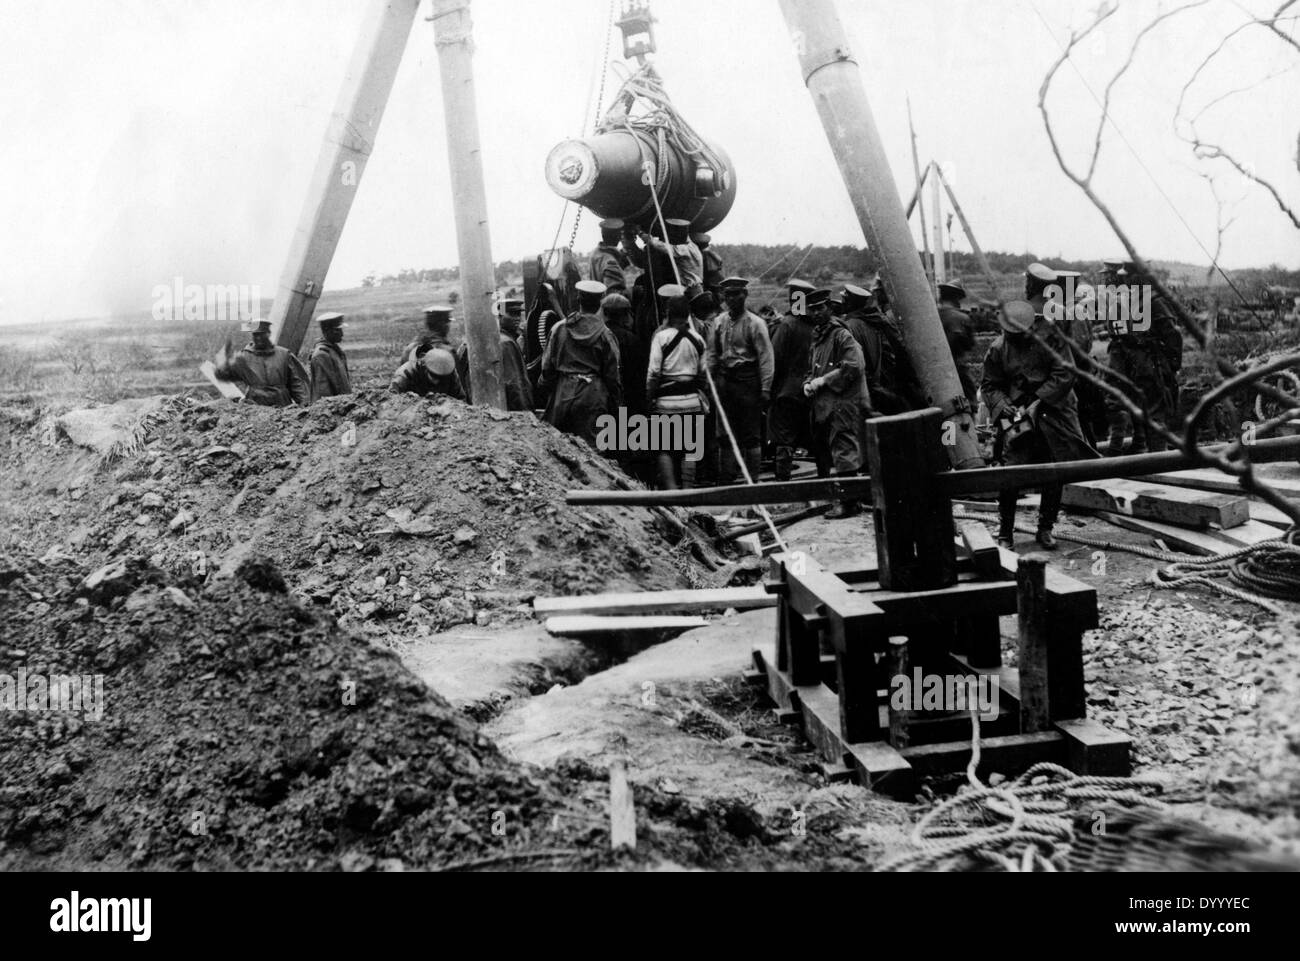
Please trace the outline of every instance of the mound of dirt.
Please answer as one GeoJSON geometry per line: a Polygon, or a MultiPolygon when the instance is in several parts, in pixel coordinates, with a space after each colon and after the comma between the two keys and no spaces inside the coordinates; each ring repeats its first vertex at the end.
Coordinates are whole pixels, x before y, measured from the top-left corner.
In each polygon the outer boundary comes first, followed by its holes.
{"type": "Polygon", "coordinates": [[[111,459],[71,446],[46,425],[0,420],[0,459],[17,480],[0,508],[0,525],[13,542],[40,554],[68,555],[95,567],[123,555],[145,558],[174,577],[207,579],[228,573],[253,554],[269,556],[296,594],[329,608],[347,624],[368,634],[427,635],[460,624],[480,625],[527,615],[533,595],[688,586],[689,556],[673,547],[644,511],[619,508],[576,510],[563,506],[563,491],[580,486],[607,488],[627,481],[589,448],[525,414],[506,414],[447,400],[369,390],[299,409],[279,410],[172,398],[138,427],[118,425],[131,442],[114,444],[111,459]]]}
{"type": "Polygon", "coordinates": [[[163,573],[138,563],[115,565],[96,579],[74,562],[10,558],[0,566],[10,573],[0,589],[0,664],[26,670],[25,692],[14,692],[14,674],[0,679],[0,869],[400,869],[564,845],[553,823],[567,806],[556,789],[505,760],[472,724],[402,668],[394,654],[339,631],[333,620],[277,591],[284,582],[265,559],[248,560],[234,577],[207,585],[171,582],[163,573]],[[30,679],[73,674],[97,681],[98,697],[72,702],[86,710],[47,710],[58,702],[30,679]]]}

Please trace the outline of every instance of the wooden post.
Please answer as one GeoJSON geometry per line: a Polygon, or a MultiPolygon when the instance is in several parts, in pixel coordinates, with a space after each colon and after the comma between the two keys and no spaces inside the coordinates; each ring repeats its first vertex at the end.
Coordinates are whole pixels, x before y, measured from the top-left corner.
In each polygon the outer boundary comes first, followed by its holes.
{"type": "Polygon", "coordinates": [[[955,213],[971,247],[981,271],[990,287],[992,295],[997,301],[1000,309],[1002,304],[996,277],[975,236],[972,228],[956,198],[955,194],[943,175],[941,168],[936,163],[934,167],[937,180],[942,184],[955,213]]]}
{"type": "Polygon", "coordinates": [[[457,236],[472,398],[476,405],[505,409],[499,329],[491,307],[497,285],[491,247],[473,71],[470,0],[433,0],[433,21],[440,66],[457,236]]]}
{"type": "Polygon", "coordinates": [[[930,402],[950,415],[957,427],[953,445],[944,450],[960,470],[983,463],[972,419],[940,319],[932,288],[926,278],[879,130],[867,99],[858,64],[850,48],[834,0],[778,0],[795,45],[805,83],[816,106],[868,245],[880,264],[885,284],[899,320],[904,345],[930,402]]]}
{"type": "Polygon", "coordinates": [[[368,0],[368,10],[358,31],[355,46],[341,86],[282,270],[276,296],[269,317],[278,345],[296,353],[304,340],[372,150],[419,5],[419,0],[368,0]]]}
{"type": "Polygon", "coordinates": [[[954,524],[950,500],[939,491],[937,477],[947,460],[941,444],[944,419],[939,409],[932,408],[868,421],[867,440],[880,585],[887,590],[904,591],[932,590],[951,586],[957,582],[954,524]]]}
{"type": "Polygon", "coordinates": [[[874,652],[867,637],[854,637],[845,644],[843,650],[837,650],[835,661],[842,737],[849,744],[880,740],[881,734],[876,680],[877,676],[874,652]]]}
{"type": "MultiPolygon", "coordinates": [[[[889,638],[889,645],[886,655],[889,667],[888,674],[890,685],[895,677],[908,677],[909,671],[908,640],[907,636],[895,636],[889,638]]],[[[887,695],[889,726],[889,742],[896,749],[900,750],[908,746],[908,709],[895,709],[891,691],[887,695]]]]}
{"type": "MultiPolygon", "coordinates": [[[[919,198],[917,207],[919,216],[923,253],[923,262],[932,293],[936,291],[935,284],[934,260],[930,246],[924,200],[919,198]]],[[[923,179],[919,159],[916,136],[910,103],[910,98],[907,98],[907,104],[912,160],[918,195],[921,193],[923,179]]]]}
{"type": "MultiPolygon", "coordinates": [[[[932,215],[934,219],[934,249],[936,290],[938,284],[947,282],[947,267],[945,259],[944,227],[942,215],[941,189],[937,176],[931,179],[932,197],[932,215]]],[[[936,166],[932,160],[930,167],[936,166]]]]}
{"type": "Polygon", "coordinates": [[[787,625],[790,653],[790,668],[791,682],[797,687],[821,684],[820,668],[821,637],[830,619],[823,613],[805,616],[791,608],[787,625]]]}
{"type": "Polygon", "coordinates": [[[611,846],[613,850],[634,850],[636,846],[636,824],[633,794],[627,780],[626,763],[624,759],[616,759],[610,766],[610,806],[611,846]]]}
{"type": "Polygon", "coordinates": [[[1019,558],[1017,569],[1019,630],[1019,673],[1021,734],[1030,734],[1051,730],[1049,695],[1049,633],[1048,598],[1045,579],[1046,559],[1036,554],[1019,558]]]}

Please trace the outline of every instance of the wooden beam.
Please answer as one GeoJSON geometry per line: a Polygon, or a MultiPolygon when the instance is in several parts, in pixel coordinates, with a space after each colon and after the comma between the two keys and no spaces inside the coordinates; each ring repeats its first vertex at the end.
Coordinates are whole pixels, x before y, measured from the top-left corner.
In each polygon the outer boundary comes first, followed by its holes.
{"type": "Polygon", "coordinates": [[[1001,577],[1002,573],[999,549],[993,537],[982,523],[963,523],[960,528],[963,543],[972,558],[976,574],[979,578],[992,580],[1001,577]]]}
{"type": "Polygon", "coordinates": [[[1066,766],[1078,774],[1088,776],[1107,776],[1128,777],[1131,773],[1130,746],[1132,741],[1127,737],[1110,731],[1093,721],[1078,719],[1057,721],[1054,727],[1066,740],[1066,766]]]}
{"type": "Polygon", "coordinates": [[[1020,558],[1018,570],[1019,643],[1020,709],[1021,731],[1030,735],[1048,730],[1050,714],[1048,681],[1049,677],[1048,653],[1050,620],[1048,615],[1045,573],[1046,561],[1040,554],[1020,558]]]}
{"type": "Polygon", "coordinates": [[[612,593],[564,597],[539,597],[532,603],[536,615],[609,615],[684,614],[731,609],[746,610],[775,607],[778,599],[758,585],[754,587],[646,592],[612,593]]]}
{"type": "Polygon", "coordinates": [[[1145,520],[1107,512],[1098,512],[1097,516],[1119,527],[1161,539],[1173,550],[1203,556],[1213,556],[1230,552],[1239,546],[1211,533],[1188,530],[1155,521],[1145,520]]]}
{"type": "Polygon", "coordinates": [[[1252,546],[1263,542],[1279,539],[1284,532],[1275,526],[1252,520],[1243,524],[1230,528],[1213,532],[1219,537],[1239,547],[1252,546]]]}
{"type": "Polygon", "coordinates": [[[1123,479],[1093,480],[1065,485],[1062,502],[1065,506],[1108,511],[1200,530],[1212,527],[1231,528],[1249,522],[1249,502],[1243,494],[1234,495],[1123,479]]]}
{"type": "MultiPolygon", "coordinates": [[[[1164,452],[1076,461],[950,471],[939,474],[935,481],[942,495],[949,498],[1062,483],[1118,477],[1148,477],[1163,472],[1184,470],[1197,461],[1180,451],[1164,452]]],[[[815,480],[688,490],[574,490],[566,493],[566,503],[574,505],[677,506],[725,506],[805,502],[815,500],[848,500],[869,501],[873,485],[870,477],[841,477],[815,480]]],[[[1262,440],[1251,447],[1251,459],[1258,464],[1295,460],[1300,454],[1300,435],[1262,440]]],[[[1227,453],[1230,445],[1215,445],[1201,449],[1211,455],[1227,453]]],[[[1300,495],[1300,482],[1290,482],[1296,491],[1300,495]]]]}
{"type": "MultiPolygon", "coordinates": [[[[1145,480],[1180,487],[1190,487],[1202,490],[1240,494],[1244,493],[1237,479],[1214,469],[1197,468],[1164,473],[1152,472],[1137,479],[1145,480]]],[[[1267,481],[1273,488],[1290,497],[1300,497],[1300,477],[1287,477],[1265,476],[1261,478],[1267,481]]],[[[1256,447],[1251,446],[1252,462],[1264,463],[1254,456],[1256,447]]]]}
{"type": "Polygon", "coordinates": [[[579,616],[563,616],[547,618],[544,625],[547,632],[555,636],[576,637],[631,632],[685,631],[705,626],[709,623],[704,617],[690,616],[647,615],[622,617],[579,616]]]}
{"type": "MultiPolygon", "coordinates": [[[[981,739],[981,762],[977,773],[985,777],[993,771],[1010,775],[1020,773],[1039,762],[1063,762],[1066,757],[1066,740],[1060,732],[1054,730],[1042,733],[1011,735],[981,739]]],[[[971,751],[969,743],[950,742],[937,744],[914,746],[899,752],[903,759],[921,776],[944,774],[962,770],[969,759],[971,751]]]]}

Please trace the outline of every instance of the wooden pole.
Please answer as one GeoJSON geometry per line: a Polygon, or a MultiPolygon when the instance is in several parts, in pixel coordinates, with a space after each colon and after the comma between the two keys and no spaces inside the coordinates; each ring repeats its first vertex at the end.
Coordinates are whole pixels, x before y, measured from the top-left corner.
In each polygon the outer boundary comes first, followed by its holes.
{"type": "Polygon", "coordinates": [[[922,266],[881,137],[864,90],[858,65],[850,50],[834,0],[778,0],[799,56],[805,81],[816,107],[869,247],[880,264],[886,288],[899,319],[903,342],[924,390],[927,404],[940,408],[955,426],[955,443],[946,449],[952,464],[962,469],[983,464],[972,417],[941,322],[933,293],[922,266]]]}
{"type": "Polygon", "coordinates": [[[916,186],[905,208],[905,218],[909,221],[918,203],[924,184],[928,178],[929,170],[928,168],[921,173],[921,183],[916,186]]]}
{"type": "Polygon", "coordinates": [[[959,221],[975,256],[980,269],[991,289],[992,294],[1001,309],[1003,303],[996,278],[953,191],[943,175],[942,170],[938,165],[934,165],[937,179],[943,186],[953,210],[959,221]]]}
{"type": "MultiPolygon", "coordinates": [[[[1044,484],[1143,476],[1200,467],[1198,461],[1179,450],[1077,461],[992,468],[942,473],[935,478],[938,488],[947,497],[1038,487],[1044,484]]],[[[795,503],[817,500],[847,500],[870,501],[872,494],[871,477],[844,477],[708,489],[670,491],[574,490],[566,493],[566,503],[576,505],[676,506],[714,506],[795,503]]],[[[1300,456],[1300,435],[1259,440],[1249,448],[1251,461],[1256,464],[1291,461],[1300,456]]],[[[1200,449],[1214,456],[1226,452],[1231,445],[1225,444],[1200,449]]]]}
{"type": "Polygon", "coordinates": [[[918,196],[918,213],[920,221],[921,236],[924,255],[923,261],[927,278],[930,284],[932,294],[936,292],[934,266],[934,261],[930,246],[924,202],[919,199],[922,188],[923,177],[919,163],[919,155],[909,96],[907,100],[907,111],[909,126],[912,160],[918,196]]]}
{"type": "Polygon", "coordinates": [[[495,287],[495,267],[492,257],[473,72],[470,0],[433,0],[433,21],[440,66],[455,215],[472,398],[476,404],[504,410],[506,406],[502,374],[501,351],[498,326],[492,310],[495,287]]]}
{"type": "MultiPolygon", "coordinates": [[[[946,259],[946,247],[944,239],[944,226],[942,212],[941,189],[938,178],[930,178],[932,193],[932,215],[934,219],[934,249],[936,290],[939,283],[946,283],[948,279],[946,259]]],[[[927,170],[935,166],[933,160],[927,170]]]]}
{"type": "Polygon", "coordinates": [[[278,345],[296,353],[303,343],[372,150],[419,4],[419,0],[370,0],[332,114],[284,264],[269,319],[278,345]]]}

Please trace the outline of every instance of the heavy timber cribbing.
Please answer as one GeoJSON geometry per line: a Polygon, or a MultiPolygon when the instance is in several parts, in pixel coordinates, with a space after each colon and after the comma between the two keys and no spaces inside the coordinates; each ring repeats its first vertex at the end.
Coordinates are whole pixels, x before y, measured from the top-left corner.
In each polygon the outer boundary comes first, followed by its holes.
{"type": "MultiPolygon", "coordinates": [[[[947,497],[995,493],[1003,490],[1031,488],[1045,484],[1144,476],[1150,474],[1200,467],[1197,459],[1179,450],[1157,453],[1077,461],[944,472],[935,475],[937,490],[947,497]]],[[[662,491],[600,491],[578,490],[567,492],[566,503],[578,505],[677,506],[697,507],[792,503],[819,500],[871,500],[873,483],[869,476],[856,476],[696,490],[662,491]]],[[[1247,448],[1252,464],[1292,461],[1300,457],[1300,435],[1259,441],[1247,448]]],[[[1232,445],[1217,445],[1200,449],[1211,455],[1224,454],[1232,445]]]]}

